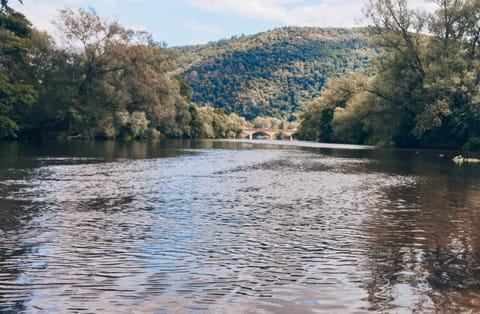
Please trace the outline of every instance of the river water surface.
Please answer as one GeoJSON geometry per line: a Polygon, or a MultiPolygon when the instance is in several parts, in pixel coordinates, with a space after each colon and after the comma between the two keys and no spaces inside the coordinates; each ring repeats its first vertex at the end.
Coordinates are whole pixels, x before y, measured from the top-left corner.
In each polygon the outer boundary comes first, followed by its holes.
{"type": "Polygon", "coordinates": [[[278,142],[205,141],[193,142],[166,141],[162,142],[134,142],[0,143],[0,313],[386,313],[480,313],[480,165],[455,165],[451,160],[455,152],[376,149],[365,147],[278,142]]]}

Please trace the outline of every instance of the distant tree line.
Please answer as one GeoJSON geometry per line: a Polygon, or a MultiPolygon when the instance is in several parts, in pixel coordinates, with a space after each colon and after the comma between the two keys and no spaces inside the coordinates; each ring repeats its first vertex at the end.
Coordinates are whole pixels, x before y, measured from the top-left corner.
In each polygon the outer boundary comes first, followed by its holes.
{"type": "Polygon", "coordinates": [[[177,70],[177,53],[163,44],[154,41],[149,33],[134,31],[123,27],[118,22],[101,19],[93,9],[73,11],[68,9],[61,11],[55,23],[63,35],[64,45],[57,46],[51,36],[33,28],[25,16],[9,7],[7,0],[2,0],[0,14],[0,138],[36,137],[100,138],[105,139],[159,137],[179,138],[212,137],[232,137],[240,134],[246,120],[235,114],[225,115],[222,111],[209,108],[200,108],[190,101],[191,92],[184,79],[174,74],[177,70]]]}
{"type": "Polygon", "coordinates": [[[308,106],[301,119],[298,134],[302,139],[329,142],[339,142],[407,147],[444,147],[480,150],[480,50],[480,2],[476,0],[431,0],[438,8],[433,14],[410,9],[406,0],[371,0],[364,10],[372,25],[370,31],[373,38],[372,45],[382,51],[374,60],[367,71],[360,71],[329,81],[321,96],[308,106]]]}

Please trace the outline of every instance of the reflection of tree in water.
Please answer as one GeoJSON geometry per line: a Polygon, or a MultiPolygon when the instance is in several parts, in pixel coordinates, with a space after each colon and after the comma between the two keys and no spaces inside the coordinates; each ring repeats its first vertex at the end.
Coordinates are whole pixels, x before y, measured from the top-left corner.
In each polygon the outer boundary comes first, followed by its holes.
{"type": "Polygon", "coordinates": [[[463,169],[449,169],[452,171],[438,171],[436,175],[427,173],[416,186],[388,188],[382,200],[378,203],[367,230],[368,238],[371,242],[367,244],[367,260],[363,266],[369,273],[365,285],[372,310],[383,311],[405,307],[410,310],[421,312],[438,312],[442,313],[480,311],[480,206],[480,192],[475,180],[478,171],[470,171],[463,169]]]}
{"type": "Polygon", "coordinates": [[[457,252],[450,250],[444,250],[437,248],[436,252],[426,252],[425,256],[426,262],[429,266],[431,271],[427,279],[434,291],[431,296],[435,303],[437,311],[448,312],[452,305],[456,305],[458,309],[464,311],[470,308],[480,310],[480,255],[478,251],[474,253],[466,252],[457,252]]]}

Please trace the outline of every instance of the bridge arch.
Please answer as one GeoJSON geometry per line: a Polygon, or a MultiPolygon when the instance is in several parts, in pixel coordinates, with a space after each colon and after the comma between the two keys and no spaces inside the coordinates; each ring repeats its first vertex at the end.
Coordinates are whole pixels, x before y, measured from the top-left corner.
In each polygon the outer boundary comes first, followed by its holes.
{"type": "Polygon", "coordinates": [[[272,139],[273,141],[274,137],[275,136],[270,133],[266,132],[262,130],[259,130],[259,131],[249,134],[249,139],[253,139],[255,136],[259,136],[263,135],[267,136],[271,139],[272,139]]]}
{"type": "Polygon", "coordinates": [[[273,140],[274,139],[276,134],[280,134],[288,136],[292,141],[293,139],[293,135],[296,131],[296,129],[275,129],[253,128],[249,128],[247,129],[243,129],[242,135],[243,137],[247,137],[251,140],[253,139],[254,135],[259,134],[264,134],[268,136],[273,140]]]}

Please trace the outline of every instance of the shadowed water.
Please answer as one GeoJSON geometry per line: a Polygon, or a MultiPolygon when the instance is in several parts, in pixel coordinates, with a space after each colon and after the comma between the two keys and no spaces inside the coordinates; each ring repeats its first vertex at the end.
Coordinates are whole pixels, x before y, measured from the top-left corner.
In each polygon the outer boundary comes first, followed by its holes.
{"type": "Polygon", "coordinates": [[[290,313],[412,313],[480,312],[480,165],[456,166],[451,160],[454,154],[428,151],[385,150],[362,147],[290,143],[208,141],[196,142],[126,143],[101,142],[39,143],[0,143],[0,312],[25,313],[290,313]]]}

